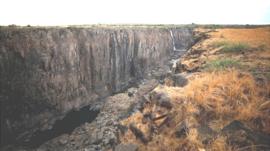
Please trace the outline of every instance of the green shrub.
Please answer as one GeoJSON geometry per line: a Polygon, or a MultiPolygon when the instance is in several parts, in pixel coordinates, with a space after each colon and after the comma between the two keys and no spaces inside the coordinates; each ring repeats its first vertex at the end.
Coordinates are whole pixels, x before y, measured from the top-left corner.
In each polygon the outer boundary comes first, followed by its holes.
{"type": "Polygon", "coordinates": [[[233,59],[229,59],[228,58],[224,59],[214,60],[207,63],[204,67],[205,70],[211,70],[209,71],[216,70],[223,70],[227,68],[237,68],[241,66],[239,65],[241,65],[239,61],[233,59]]]}
{"type": "Polygon", "coordinates": [[[209,25],[203,25],[204,28],[209,29],[214,29],[212,30],[218,29],[224,27],[223,25],[211,24],[207,24],[209,25]]]}
{"type": "Polygon", "coordinates": [[[233,44],[225,45],[222,49],[222,51],[225,52],[241,52],[246,50],[250,50],[250,46],[248,44],[244,43],[231,43],[233,44]]]}
{"type": "Polygon", "coordinates": [[[225,41],[220,41],[213,43],[212,46],[217,47],[222,47],[221,50],[222,52],[229,53],[239,53],[244,51],[248,51],[252,49],[249,48],[251,48],[249,44],[241,42],[236,43],[225,41]]]}

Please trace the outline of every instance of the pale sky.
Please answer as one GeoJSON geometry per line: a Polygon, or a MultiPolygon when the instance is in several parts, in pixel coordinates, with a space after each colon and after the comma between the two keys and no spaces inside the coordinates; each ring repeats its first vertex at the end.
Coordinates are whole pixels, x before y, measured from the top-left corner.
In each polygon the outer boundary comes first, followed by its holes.
{"type": "Polygon", "coordinates": [[[7,25],[11,24],[22,25],[68,25],[91,24],[128,24],[132,23],[139,24],[188,24],[192,23],[207,24],[270,24],[270,0],[0,0],[0,25],[7,25]]]}

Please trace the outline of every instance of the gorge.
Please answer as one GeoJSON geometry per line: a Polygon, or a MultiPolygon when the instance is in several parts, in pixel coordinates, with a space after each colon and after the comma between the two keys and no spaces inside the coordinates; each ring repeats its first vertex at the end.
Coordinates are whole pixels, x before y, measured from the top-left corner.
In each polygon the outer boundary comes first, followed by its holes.
{"type": "MultiPolygon", "coordinates": [[[[94,108],[100,104],[103,105],[105,98],[123,91],[137,84],[144,79],[153,79],[153,72],[160,69],[165,70],[170,66],[168,61],[176,55],[175,50],[187,50],[195,41],[192,28],[188,27],[165,27],[155,28],[150,26],[144,27],[118,27],[0,27],[0,60],[1,112],[1,142],[5,145],[16,142],[20,143],[25,142],[32,143],[31,138],[35,140],[34,134],[38,134],[44,132],[55,129],[55,125],[63,120],[64,125],[70,125],[64,121],[71,116],[73,120],[83,116],[77,112],[88,110],[85,113],[92,113],[93,117],[81,120],[70,129],[70,131],[84,122],[90,122],[98,115],[99,109],[91,111],[89,108],[94,108]],[[72,115],[72,113],[78,114],[79,116],[72,115]]],[[[53,136],[46,139],[51,139],[57,136],[53,136]]],[[[42,142],[37,143],[39,146],[42,142]]]]}

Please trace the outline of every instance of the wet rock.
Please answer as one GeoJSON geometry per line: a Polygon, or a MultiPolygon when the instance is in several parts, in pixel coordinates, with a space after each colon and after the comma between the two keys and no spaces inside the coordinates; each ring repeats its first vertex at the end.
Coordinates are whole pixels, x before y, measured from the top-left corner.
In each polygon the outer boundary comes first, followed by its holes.
{"type": "Polygon", "coordinates": [[[138,151],[138,146],[134,144],[120,144],[115,147],[115,151],[138,151]]]}
{"type": "Polygon", "coordinates": [[[248,127],[243,123],[239,121],[235,120],[223,128],[221,132],[228,137],[227,141],[228,140],[230,144],[233,144],[237,146],[242,147],[254,145],[264,145],[268,146],[270,141],[270,135],[265,134],[259,131],[256,131],[248,127]]]}

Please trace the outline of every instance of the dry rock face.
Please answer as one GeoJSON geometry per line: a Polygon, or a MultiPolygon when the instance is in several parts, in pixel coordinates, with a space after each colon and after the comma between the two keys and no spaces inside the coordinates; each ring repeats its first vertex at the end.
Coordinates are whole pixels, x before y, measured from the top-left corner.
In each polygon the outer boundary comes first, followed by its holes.
{"type": "Polygon", "coordinates": [[[23,137],[37,130],[44,130],[50,128],[56,120],[62,118],[65,114],[71,110],[80,108],[84,106],[92,104],[100,99],[125,89],[134,83],[139,79],[146,77],[148,71],[156,67],[163,67],[173,53],[173,43],[177,49],[185,49],[194,43],[192,29],[184,28],[167,29],[163,28],[58,28],[54,27],[50,28],[46,28],[36,27],[32,28],[26,27],[0,27],[0,85],[1,89],[0,94],[3,128],[6,134],[15,138],[23,137]]]}
{"type": "MultiPolygon", "coordinates": [[[[119,141],[119,134],[128,129],[121,125],[119,121],[124,118],[131,115],[136,109],[136,105],[138,105],[138,102],[142,103],[142,97],[153,90],[158,84],[157,80],[149,80],[137,88],[137,92],[131,97],[126,93],[119,93],[115,95],[106,98],[105,102],[102,106],[98,115],[94,121],[90,123],[86,123],[76,128],[73,132],[69,134],[65,134],[48,141],[40,146],[35,150],[40,151],[72,151],[76,150],[89,151],[104,151],[110,149],[121,150],[125,149],[132,150],[136,150],[137,147],[131,144],[129,145],[118,145],[119,141]]],[[[33,151],[30,149],[25,149],[28,151],[33,151]]]]}

